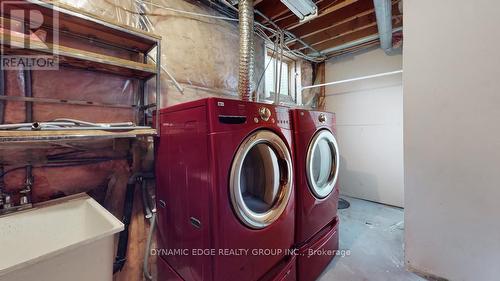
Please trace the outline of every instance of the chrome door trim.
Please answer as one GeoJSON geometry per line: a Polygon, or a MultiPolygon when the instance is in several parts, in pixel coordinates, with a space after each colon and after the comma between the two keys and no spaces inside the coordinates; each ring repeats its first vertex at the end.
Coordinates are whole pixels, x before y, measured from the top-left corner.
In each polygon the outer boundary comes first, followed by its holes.
{"type": "Polygon", "coordinates": [[[247,226],[254,229],[262,229],[268,226],[278,219],[285,209],[292,193],[293,171],[291,155],[287,146],[283,140],[274,132],[262,129],[256,131],[246,138],[239,147],[234,157],[230,173],[229,191],[234,211],[240,220],[247,226]],[[264,143],[271,147],[281,161],[278,161],[279,169],[278,173],[280,176],[279,186],[280,185],[276,200],[271,209],[263,213],[258,213],[251,210],[246,204],[243,198],[240,182],[243,163],[249,151],[255,146],[264,143]],[[282,173],[286,171],[285,181],[282,173]]]}
{"type": "Polygon", "coordinates": [[[306,172],[307,178],[311,192],[319,199],[323,199],[327,197],[333,190],[336,184],[338,177],[340,162],[339,149],[338,144],[333,134],[328,130],[324,129],[317,132],[314,136],[308,148],[306,160],[306,172]],[[319,141],[323,139],[327,141],[334,156],[334,161],[335,167],[332,167],[329,178],[328,182],[323,187],[318,186],[312,177],[313,173],[314,153],[318,145],[319,141]]]}

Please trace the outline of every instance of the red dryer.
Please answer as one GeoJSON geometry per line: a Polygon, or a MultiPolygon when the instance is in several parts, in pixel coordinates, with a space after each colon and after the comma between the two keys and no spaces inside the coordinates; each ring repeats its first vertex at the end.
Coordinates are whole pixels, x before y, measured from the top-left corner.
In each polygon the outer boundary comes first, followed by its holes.
{"type": "Polygon", "coordinates": [[[296,223],[295,240],[299,253],[297,260],[297,275],[299,281],[315,280],[330,262],[338,248],[338,226],[337,209],[339,193],[338,184],[339,161],[340,161],[338,146],[335,136],[335,117],[333,113],[295,109],[292,113],[294,135],[296,179],[296,223]]]}
{"type": "Polygon", "coordinates": [[[295,275],[295,264],[288,255],[294,243],[295,204],[294,173],[292,154],[292,136],[289,108],[229,99],[208,98],[160,110],[160,134],[156,146],[156,162],[158,225],[158,281],[177,280],[195,281],[200,280],[222,281],[227,280],[250,281],[265,279],[272,280],[277,273],[279,280],[293,280],[295,275]]]}

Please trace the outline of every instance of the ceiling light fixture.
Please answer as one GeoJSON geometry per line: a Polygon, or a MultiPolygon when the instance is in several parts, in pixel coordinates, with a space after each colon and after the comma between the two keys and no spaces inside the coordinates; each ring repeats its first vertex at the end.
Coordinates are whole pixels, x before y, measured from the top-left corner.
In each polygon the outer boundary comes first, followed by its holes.
{"type": "Polygon", "coordinates": [[[304,21],[308,20],[313,17],[317,16],[317,12],[318,10],[316,4],[311,0],[281,0],[281,2],[285,5],[298,17],[299,17],[300,21],[304,21]]]}

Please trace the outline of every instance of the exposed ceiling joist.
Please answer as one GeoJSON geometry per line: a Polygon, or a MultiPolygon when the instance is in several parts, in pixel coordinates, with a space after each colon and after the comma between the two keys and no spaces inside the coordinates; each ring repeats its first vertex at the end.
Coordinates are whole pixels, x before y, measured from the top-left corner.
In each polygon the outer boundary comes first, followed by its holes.
{"type": "Polygon", "coordinates": [[[339,37],[331,39],[317,45],[318,50],[323,50],[347,43],[361,38],[370,36],[371,35],[379,33],[376,24],[375,26],[371,26],[364,28],[359,29],[355,31],[339,37]]]}
{"type": "MultiPolygon", "coordinates": [[[[334,39],[343,35],[356,31],[360,29],[365,28],[376,25],[376,18],[375,11],[372,9],[363,12],[359,14],[341,21],[335,23],[326,29],[313,32],[307,35],[308,36],[301,39],[312,46],[314,46],[325,41],[334,39]]],[[[392,9],[393,18],[397,19],[400,15],[399,9],[397,4],[393,4],[392,9]]],[[[295,43],[289,47],[293,49],[301,49],[303,45],[295,43]]]]}
{"type": "MultiPolygon", "coordinates": [[[[287,31],[289,35],[286,39],[287,46],[291,49],[306,54],[317,56],[316,50],[326,54],[325,51],[337,54],[348,52],[376,44],[379,42],[377,35],[378,31],[375,11],[374,9],[373,0],[312,0],[316,5],[318,9],[318,15],[308,20],[301,22],[298,17],[291,12],[280,0],[255,0],[254,3],[256,10],[256,20],[263,24],[268,26],[273,29],[281,29],[287,31]],[[368,41],[362,41],[365,37],[368,41]]],[[[398,4],[401,0],[392,0],[392,4],[393,27],[397,28],[402,26],[402,17],[398,4]]]]}
{"type": "MultiPolygon", "coordinates": [[[[321,51],[336,47],[337,46],[342,45],[349,42],[355,41],[362,38],[378,34],[378,29],[376,25],[372,25],[374,26],[370,26],[363,28],[361,28],[353,32],[348,33],[342,36],[331,39],[318,44],[313,47],[321,51]]],[[[393,20],[393,28],[397,28],[402,26],[402,21],[393,20]]]]}
{"type": "Polygon", "coordinates": [[[271,19],[271,20],[285,13],[289,12],[291,13],[289,9],[279,0],[265,0],[267,1],[263,1],[253,7],[256,7],[254,8],[264,13],[267,17],[271,19]]]}
{"type": "MultiPolygon", "coordinates": [[[[347,32],[352,31],[360,27],[365,27],[376,23],[376,17],[374,11],[369,10],[353,17],[351,17],[343,21],[339,22],[324,30],[319,32],[313,33],[307,37],[303,38],[303,41],[309,44],[317,44],[322,42],[333,38],[343,34],[347,32]]],[[[301,44],[295,43],[289,47],[295,49],[302,47],[301,44]]]]}
{"type": "Polygon", "coordinates": [[[357,15],[367,10],[373,9],[373,1],[358,1],[354,3],[337,10],[321,17],[315,18],[308,22],[293,28],[288,29],[298,37],[305,37],[319,30],[323,30],[331,26],[333,23],[338,22],[357,15]]]}
{"type": "Polygon", "coordinates": [[[361,44],[346,48],[336,51],[329,52],[328,55],[329,58],[340,56],[349,53],[351,53],[359,51],[363,49],[369,48],[380,44],[380,43],[379,39],[374,39],[361,44]]]}

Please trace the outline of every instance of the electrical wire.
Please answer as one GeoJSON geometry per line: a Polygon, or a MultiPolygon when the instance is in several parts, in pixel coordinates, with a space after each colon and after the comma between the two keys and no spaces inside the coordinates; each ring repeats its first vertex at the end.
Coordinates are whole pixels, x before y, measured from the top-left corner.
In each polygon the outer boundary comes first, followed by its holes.
{"type": "MultiPolygon", "coordinates": [[[[278,36],[281,32],[292,39],[296,39],[290,32],[283,30],[278,26],[274,24],[275,29],[265,26],[262,24],[257,22],[255,25],[255,30],[259,36],[269,43],[274,43],[270,38],[278,36]],[[272,34],[269,38],[266,33],[262,30],[266,30],[272,34]]],[[[229,21],[234,22],[238,22],[240,19],[223,16],[218,16],[200,13],[192,12],[187,11],[165,6],[151,2],[139,1],[141,3],[152,6],[158,8],[170,11],[188,15],[229,21]]],[[[326,60],[326,56],[314,56],[308,55],[296,50],[291,50],[285,43],[284,45],[285,51],[288,55],[292,55],[299,58],[313,62],[322,62],[326,60]]],[[[130,13],[140,15],[159,16],[161,15],[150,13],[139,13],[114,4],[107,0],[106,1],[107,3],[113,5],[117,8],[122,9],[130,13]]],[[[221,0],[222,3],[234,10],[238,12],[238,9],[234,7],[224,0],[221,0]]],[[[257,14],[261,14],[261,13],[257,11],[257,14]]]]}
{"type": "MultiPolygon", "coordinates": [[[[197,16],[201,17],[217,19],[231,21],[239,21],[238,19],[234,18],[227,17],[221,16],[216,16],[212,15],[193,12],[191,12],[174,8],[164,6],[150,2],[138,1],[136,1],[142,4],[153,6],[159,8],[170,11],[193,16],[197,16]]],[[[162,15],[156,14],[144,12],[139,12],[128,9],[122,6],[119,6],[112,2],[108,0],[105,0],[105,2],[117,8],[136,15],[160,16],[162,15]]]]}
{"type": "MultiPolygon", "coordinates": [[[[37,165],[32,164],[31,167],[44,168],[52,168],[71,167],[78,166],[95,164],[103,162],[111,161],[116,160],[123,160],[127,158],[122,157],[120,158],[96,158],[80,159],[76,159],[69,161],[52,161],[48,163],[37,165]]],[[[6,175],[12,172],[23,169],[27,166],[25,165],[13,168],[4,171],[0,174],[0,178],[2,178],[6,175]]]]}
{"type": "Polygon", "coordinates": [[[185,14],[203,17],[217,19],[225,20],[230,21],[239,21],[239,19],[226,17],[222,16],[216,16],[212,15],[204,14],[182,10],[177,9],[169,7],[167,7],[157,4],[151,2],[147,2],[146,5],[148,5],[148,4],[155,7],[163,9],[180,13],[185,14]]]}
{"type": "MultiPolygon", "coordinates": [[[[284,32],[286,36],[289,32],[284,31],[281,29],[276,30],[268,27],[265,27],[266,30],[272,33],[271,37],[270,37],[265,33],[263,29],[263,25],[259,23],[260,24],[256,24],[255,29],[259,36],[260,37],[264,39],[268,44],[274,44],[274,43],[271,38],[272,37],[279,37],[280,32],[284,32]]],[[[286,44],[283,44],[284,51],[286,55],[298,57],[312,62],[322,62],[327,58],[325,57],[319,57],[311,56],[307,55],[295,50],[291,50],[286,44]]]]}
{"type": "MultiPolygon", "coordinates": [[[[272,59],[270,59],[267,63],[259,79],[257,85],[256,90],[257,92],[259,88],[262,80],[265,75],[265,74],[267,70],[267,69],[272,61],[272,59]]],[[[273,51],[270,56],[271,57],[273,57],[275,55],[276,51],[275,47],[274,49],[273,47],[273,51]]]]}

